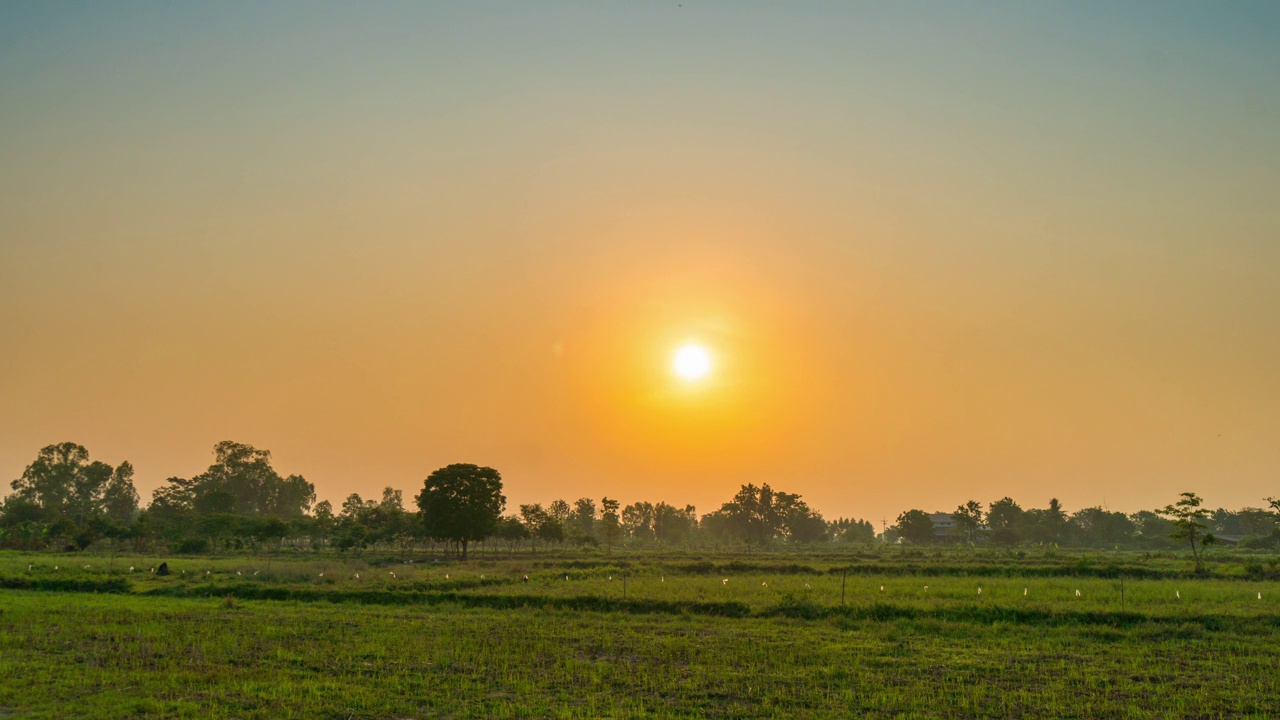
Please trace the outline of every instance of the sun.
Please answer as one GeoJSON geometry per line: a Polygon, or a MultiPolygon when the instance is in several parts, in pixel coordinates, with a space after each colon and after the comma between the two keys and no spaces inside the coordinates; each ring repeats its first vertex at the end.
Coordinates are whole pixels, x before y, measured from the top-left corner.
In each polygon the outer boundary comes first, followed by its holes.
{"type": "Polygon", "coordinates": [[[676,349],[673,358],[673,370],[678,376],[687,381],[694,381],[699,380],[707,376],[712,368],[712,357],[707,348],[697,343],[687,343],[676,349]]]}

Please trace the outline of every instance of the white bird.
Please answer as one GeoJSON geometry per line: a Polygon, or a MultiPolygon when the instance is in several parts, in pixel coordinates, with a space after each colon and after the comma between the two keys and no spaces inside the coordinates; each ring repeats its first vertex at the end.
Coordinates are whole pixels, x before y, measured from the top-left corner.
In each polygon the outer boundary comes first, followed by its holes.
{"type": "Polygon", "coordinates": [[[1076,589],[1075,592],[1075,596],[1080,597],[1081,595],[1081,591],[1078,589],[1076,589]]]}
{"type": "Polygon", "coordinates": [[[1261,592],[1258,592],[1257,597],[1257,599],[1261,600],[1262,599],[1262,595],[1261,592]]]}
{"type": "Polygon", "coordinates": [[[210,575],[210,571],[207,570],[206,572],[206,576],[210,575]]]}
{"type": "Polygon", "coordinates": [[[29,571],[33,569],[33,565],[29,565],[28,568],[29,571]]]}
{"type": "Polygon", "coordinates": [[[610,576],[612,575],[608,576],[608,580],[611,581],[612,581],[612,576],[610,576]]]}
{"type": "Polygon", "coordinates": [[[529,582],[530,580],[528,575],[527,574],[523,576],[523,582],[529,582]]]}
{"type": "Polygon", "coordinates": [[[570,579],[569,575],[566,575],[565,578],[566,581],[569,581],[570,579]]]}
{"type": "Polygon", "coordinates": [[[393,579],[394,577],[395,579],[396,575],[394,572],[390,571],[389,571],[389,573],[393,579]]]}
{"type": "Polygon", "coordinates": [[[480,579],[485,579],[485,575],[483,574],[481,574],[480,579]]]}
{"type": "Polygon", "coordinates": [[[729,582],[728,578],[724,578],[722,581],[722,585],[727,585],[728,581],[729,582]]]}
{"type": "Polygon", "coordinates": [[[1175,591],[1176,598],[1179,599],[1180,599],[1180,591],[1175,591]]]}
{"type": "Polygon", "coordinates": [[[354,577],[356,578],[354,579],[359,579],[360,577],[359,573],[355,573],[354,577]]]}
{"type": "Polygon", "coordinates": [[[325,576],[324,575],[323,571],[322,573],[321,571],[318,576],[321,577],[325,576]]]}
{"type": "Polygon", "coordinates": [[[240,576],[242,576],[242,572],[241,571],[237,571],[237,575],[240,576]]]}
{"type": "Polygon", "coordinates": [[[260,571],[256,571],[252,574],[255,576],[257,576],[258,575],[260,571]]]}
{"type": "Polygon", "coordinates": [[[1027,596],[1028,592],[1028,588],[1024,587],[1024,596],[1027,596]]]}
{"type": "Polygon", "coordinates": [[[129,568],[129,572],[133,572],[135,570],[134,566],[130,566],[129,568]]]}
{"type": "Polygon", "coordinates": [[[87,570],[90,569],[91,566],[89,565],[85,565],[84,568],[85,569],[87,570]]]}
{"type": "Polygon", "coordinates": [[[661,582],[664,583],[665,583],[665,576],[662,576],[661,578],[661,582]]]}
{"type": "Polygon", "coordinates": [[[155,571],[155,567],[151,567],[149,571],[149,572],[154,573],[155,571]]]}
{"type": "Polygon", "coordinates": [[[983,588],[979,587],[977,589],[977,594],[980,595],[982,594],[982,589],[983,588]]]}
{"type": "Polygon", "coordinates": [[[447,572],[446,575],[446,579],[450,579],[450,576],[447,572]]]}
{"type": "Polygon", "coordinates": [[[59,568],[59,566],[55,565],[54,568],[54,570],[58,570],[59,568]]]}
{"type": "Polygon", "coordinates": [[[762,583],[762,587],[767,587],[767,581],[763,581],[762,583]]]}
{"type": "Polygon", "coordinates": [[[884,586],[882,584],[879,589],[880,592],[884,592],[885,590],[884,586]]]}

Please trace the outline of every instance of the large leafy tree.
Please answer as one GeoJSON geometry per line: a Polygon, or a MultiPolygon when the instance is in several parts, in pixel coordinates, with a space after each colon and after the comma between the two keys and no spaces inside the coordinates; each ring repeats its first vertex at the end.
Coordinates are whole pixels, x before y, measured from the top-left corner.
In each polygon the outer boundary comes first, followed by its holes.
{"type": "Polygon", "coordinates": [[[722,505],[720,509],[703,518],[705,525],[712,531],[754,545],[764,545],[779,537],[802,543],[819,541],[826,537],[826,522],[796,494],[775,491],[767,484],[758,487],[753,484],[743,485],[731,501],[722,505]]]}
{"type": "Polygon", "coordinates": [[[1008,496],[989,504],[986,520],[987,524],[991,531],[993,542],[998,545],[1015,545],[1020,539],[1020,530],[1024,522],[1025,513],[1018,503],[1008,496]]]}
{"type": "Polygon", "coordinates": [[[899,515],[895,527],[900,537],[910,543],[921,545],[935,543],[935,536],[933,524],[928,513],[918,509],[911,509],[899,515]]]}
{"type": "Polygon", "coordinates": [[[139,497],[133,482],[133,469],[132,464],[126,461],[117,466],[111,475],[103,491],[102,498],[103,509],[107,516],[119,523],[126,523],[131,521],[137,513],[139,505],[139,497]]]}
{"type": "Polygon", "coordinates": [[[133,467],[126,462],[116,469],[105,463],[90,460],[88,450],[72,441],[42,447],[33,462],[24,471],[21,477],[11,483],[15,497],[42,510],[46,517],[78,527],[91,522],[105,514],[121,522],[129,521],[137,505],[137,495],[132,482],[133,467]]]}
{"type": "Polygon", "coordinates": [[[424,488],[416,499],[426,531],[435,539],[457,542],[461,559],[466,560],[468,543],[492,536],[507,500],[502,493],[502,479],[496,469],[468,464],[452,464],[432,472],[424,482],[424,488]]]}
{"type": "Polygon", "coordinates": [[[303,516],[315,500],[314,486],[299,475],[282,477],[271,467],[271,452],[233,441],[222,441],[214,447],[214,462],[205,472],[190,479],[170,478],[170,486],[157,494],[163,505],[193,510],[201,514],[223,513],[291,518],[303,516]]]}

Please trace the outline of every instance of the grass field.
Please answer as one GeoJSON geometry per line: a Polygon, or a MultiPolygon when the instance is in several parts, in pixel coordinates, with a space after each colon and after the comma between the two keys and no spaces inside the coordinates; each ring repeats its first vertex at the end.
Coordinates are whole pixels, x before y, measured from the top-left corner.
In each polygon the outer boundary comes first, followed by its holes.
{"type": "Polygon", "coordinates": [[[386,556],[170,558],[171,577],[152,574],[157,558],[6,553],[0,564],[0,717],[428,718],[433,717],[1277,717],[1280,703],[1280,582],[1247,576],[1243,561],[1220,561],[1209,578],[1187,576],[1185,560],[1134,555],[1007,557],[952,553],[917,555],[758,554],[738,555],[619,554],[613,558],[546,553],[454,563],[386,556]]]}

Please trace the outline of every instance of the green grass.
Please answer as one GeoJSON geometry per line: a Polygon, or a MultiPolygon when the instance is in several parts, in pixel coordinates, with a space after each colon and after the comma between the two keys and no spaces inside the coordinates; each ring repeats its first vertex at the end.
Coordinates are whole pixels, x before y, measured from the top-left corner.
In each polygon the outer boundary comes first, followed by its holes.
{"type": "MultiPolygon", "coordinates": [[[[1088,572],[960,572],[958,568],[988,566],[960,555],[948,573],[945,557],[930,559],[934,571],[903,572],[910,560],[849,571],[849,557],[621,555],[615,558],[542,555],[468,563],[405,563],[399,558],[304,557],[267,559],[250,557],[169,559],[175,575],[163,579],[148,572],[155,559],[0,553],[0,618],[0,717],[422,718],[437,717],[1117,717],[1275,717],[1280,698],[1280,583],[1223,572],[1211,578],[1190,577],[1159,558],[1154,578],[1125,578],[1125,607],[1120,606],[1119,580],[1088,572]]],[[[1071,558],[1036,560],[1038,568],[1079,565],[1071,558]]]]}

